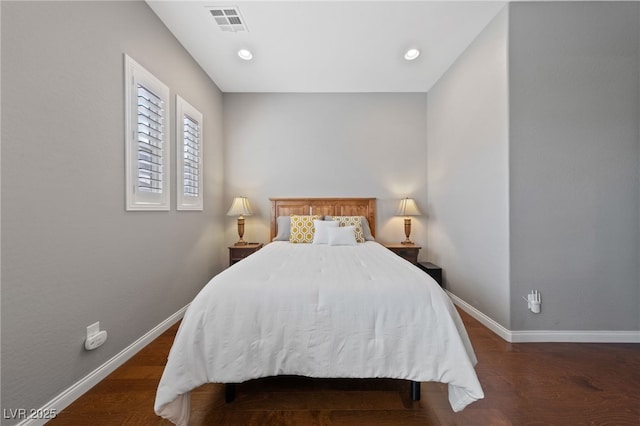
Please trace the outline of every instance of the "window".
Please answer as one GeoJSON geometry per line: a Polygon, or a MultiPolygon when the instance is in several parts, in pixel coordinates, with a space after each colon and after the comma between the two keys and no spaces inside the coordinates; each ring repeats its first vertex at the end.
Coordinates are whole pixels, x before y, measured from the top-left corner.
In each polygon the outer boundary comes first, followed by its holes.
{"type": "Polygon", "coordinates": [[[176,117],[177,137],[176,150],[177,162],[177,206],[177,210],[203,210],[203,195],[202,191],[203,175],[203,117],[201,113],[179,96],[176,96],[176,117]]]}
{"type": "Polygon", "coordinates": [[[125,54],[125,70],[126,156],[126,209],[131,211],[142,210],[170,210],[170,189],[169,110],[169,88],[131,58],[125,54]]]}

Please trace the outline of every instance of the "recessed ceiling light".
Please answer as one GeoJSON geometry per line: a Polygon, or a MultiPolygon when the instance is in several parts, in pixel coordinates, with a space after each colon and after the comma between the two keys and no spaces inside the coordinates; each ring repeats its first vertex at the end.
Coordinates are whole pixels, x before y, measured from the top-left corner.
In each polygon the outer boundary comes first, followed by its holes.
{"type": "Polygon", "coordinates": [[[247,61],[251,60],[253,56],[251,52],[249,50],[245,49],[242,49],[238,51],[238,56],[242,59],[247,61]]]}
{"type": "Polygon", "coordinates": [[[410,61],[415,59],[420,55],[420,51],[419,50],[415,48],[408,49],[404,56],[405,60],[406,60],[410,61]]]}

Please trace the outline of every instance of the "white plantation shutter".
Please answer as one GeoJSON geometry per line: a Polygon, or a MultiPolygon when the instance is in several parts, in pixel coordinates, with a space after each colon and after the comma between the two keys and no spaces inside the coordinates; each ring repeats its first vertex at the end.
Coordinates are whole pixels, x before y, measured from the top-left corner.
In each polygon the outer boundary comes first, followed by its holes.
{"type": "Polygon", "coordinates": [[[138,175],[137,190],[147,192],[162,193],[164,167],[163,160],[164,142],[163,103],[161,99],[142,85],[138,83],[137,87],[138,105],[137,118],[138,152],[137,161],[138,175]]]}
{"type": "Polygon", "coordinates": [[[182,98],[177,95],[176,100],[177,143],[176,145],[178,185],[178,197],[177,210],[203,210],[203,198],[202,187],[203,177],[202,114],[182,98]]]}
{"type": "Polygon", "coordinates": [[[183,122],[184,127],[183,164],[183,195],[197,197],[199,194],[199,178],[200,172],[199,168],[200,150],[200,127],[198,122],[185,115],[183,122]]]}
{"type": "Polygon", "coordinates": [[[170,193],[169,188],[170,177],[169,125],[169,88],[129,57],[125,55],[125,66],[126,138],[126,206],[127,210],[169,210],[170,193]]]}

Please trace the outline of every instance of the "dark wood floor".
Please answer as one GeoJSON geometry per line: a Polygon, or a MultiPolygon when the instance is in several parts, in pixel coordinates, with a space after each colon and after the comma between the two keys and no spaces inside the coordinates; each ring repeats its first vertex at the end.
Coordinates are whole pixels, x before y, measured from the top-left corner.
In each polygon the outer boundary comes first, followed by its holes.
{"type": "MultiPolygon", "coordinates": [[[[459,413],[452,413],[448,403],[446,386],[438,383],[422,383],[422,401],[410,401],[408,382],[396,380],[318,380],[296,377],[261,379],[239,385],[236,401],[226,405],[224,401],[224,386],[215,384],[205,385],[192,392],[191,425],[493,425],[640,425],[640,344],[590,344],[544,343],[510,344],[502,340],[469,316],[461,312],[479,360],[477,372],[485,393],[485,399],[474,403],[459,413]]],[[[177,327],[173,327],[57,416],[49,425],[167,425],[171,424],[155,416],[153,409],[154,395],[177,327]]]]}

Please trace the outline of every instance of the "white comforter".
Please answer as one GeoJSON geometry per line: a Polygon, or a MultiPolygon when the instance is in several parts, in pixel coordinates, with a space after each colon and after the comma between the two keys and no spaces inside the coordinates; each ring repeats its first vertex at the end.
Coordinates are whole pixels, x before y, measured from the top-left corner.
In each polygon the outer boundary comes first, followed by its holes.
{"type": "Polygon", "coordinates": [[[445,292],[426,274],[376,242],[368,242],[352,246],[333,246],[274,242],[214,277],[194,299],[186,313],[176,337],[156,395],[155,412],[179,425],[187,425],[189,416],[189,395],[191,390],[205,383],[236,383],[256,378],[278,375],[298,375],[320,378],[396,378],[417,381],[434,381],[448,383],[450,407],[457,412],[484,395],[474,370],[476,358],[460,317],[445,292]]]}

